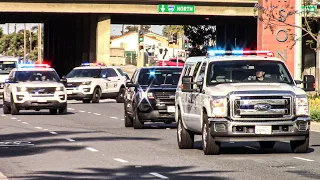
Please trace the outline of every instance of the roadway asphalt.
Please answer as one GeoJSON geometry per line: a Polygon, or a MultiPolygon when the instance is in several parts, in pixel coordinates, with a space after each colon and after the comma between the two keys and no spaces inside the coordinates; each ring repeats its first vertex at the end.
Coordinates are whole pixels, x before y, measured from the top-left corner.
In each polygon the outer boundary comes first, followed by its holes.
{"type": "Polygon", "coordinates": [[[222,179],[271,180],[286,179],[290,180],[297,179],[320,179],[320,131],[311,133],[310,152],[305,154],[294,154],[290,152],[288,143],[277,143],[274,149],[268,150],[262,150],[257,143],[223,143],[221,155],[211,156],[205,156],[201,148],[200,136],[196,136],[196,141],[194,149],[188,150],[179,150],[177,145],[175,124],[147,124],[145,129],[137,130],[124,127],[123,114],[123,104],[119,104],[112,100],[104,100],[99,104],[84,104],[72,100],[68,106],[68,115],[51,115],[46,111],[22,111],[23,115],[3,115],[0,109],[0,178],[33,180],[48,179],[157,179],[222,179]]]}

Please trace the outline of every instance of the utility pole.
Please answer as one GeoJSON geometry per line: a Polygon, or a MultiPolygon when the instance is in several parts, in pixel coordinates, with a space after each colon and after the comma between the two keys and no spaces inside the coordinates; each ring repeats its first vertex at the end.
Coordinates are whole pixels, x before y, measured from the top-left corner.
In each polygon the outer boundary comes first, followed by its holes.
{"type": "Polygon", "coordinates": [[[7,34],[10,34],[10,23],[8,23],[7,26],[7,34]]]}
{"type": "Polygon", "coordinates": [[[26,42],[27,44],[26,39],[26,23],[24,23],[24,57],[23,61],[25,64],[26,60],[26,42]]]}
{"type": "Polygon", "coordinates": [[[29,24],[29,54],[31,54],[32,50],[32,31],[31,33],[32,29],[32,24],[29,24]]]}
{"type": "Polygon", "coordinates": [[[38,60],[41,64],[42,62],[41,47],[41,25],[39,22],[38,27],[38,31],[37,29],[38,33],[37,31],[38,37],[38,60]]]}

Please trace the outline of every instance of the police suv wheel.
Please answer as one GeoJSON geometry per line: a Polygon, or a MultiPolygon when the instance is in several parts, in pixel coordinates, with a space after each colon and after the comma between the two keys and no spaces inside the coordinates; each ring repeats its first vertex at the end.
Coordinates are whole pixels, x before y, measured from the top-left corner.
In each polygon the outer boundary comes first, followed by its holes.
{"type": "Polygon", "coordinates": [[[203,150],[205,155],[215,155],[219,154],[220,150],[220,147],[221,143],[215,141],[214,137],[212,137],[210,129],[211,129],[208,119],[208,117],[206,113],[204,113],[203,116],[202,136],[202,142],[203,150]]]}
{"type": "Polygon", "coordinates": [[[126,108],[127,104],[128,103],[124,103],[124,115],[125,127],[133,127],[133,120],[128,116],[127,111],[127,106],[126,108]]]}
{"type": "Polygon", "coordinates": [[[134,129],[142,129],[144,127],[144,123],[142,122],[140,122],[138,115],[138,110],[136,107],[135,110],[133,120],[133,125],[134,129]]]}
{"type": "Polygon", "coordinates": [[[119,103],[124,103],[124,98],[126,89],[124,88],[120,88],[118,95],[116,99],[116,102],[119,103]]]}
{"type": "Polygon", "coordinates": [[[95,88],[93,94],[92,99],[92,103],[99,103],[101,95],[101,91],[100,88],[95,88]]]}
{"type": "Polygon", "coordinates": [[[83,103],[90,103],[91,101],[91,99],[83,99],[83,101],[82,99],[83,103]]]}
{"type": "Polygon", "coordinates": [[[307,153],[309,148],[309,136],[307,136],[305,140],[291,141],[290,142],[291,149],[293,153],[307,153]]]}
{"type": "Polygon", "coordinates": [[[16,105],[13,101],[13,97],[11,97],[11,113],[12,115],[16,115],[19,114],[19,110],[17,109],[16,105]]]}
{"type": "Polygon", "coordinates": [[[59,112],[59,114],[66,114],[67,112],[67,107],[63,108],[62,108],[58,110],[59,112]]]}
{"type": "Polygon", "coordinates": [[[11,111],[9,106],[5,105],[7,104],[4,100],[4,96],[3,98],[3,113],[6,114],[10,114],[11,111]]]}
{"type": "Polygon", "coordinates": [[[179,110],[178,111],[178,116],[177,133],[177,138],[179,149],[189,149],[193,148],[194,140],[194,133],[193,133],[189,131],[184,128],[183,123],[181,118],[181,114],[179,110]]]}
{"type": "Polygon", "coordinates": [[[53,115],[57,114],[57,109],[50,109],[49,111],[51,115],[53,115]]]}

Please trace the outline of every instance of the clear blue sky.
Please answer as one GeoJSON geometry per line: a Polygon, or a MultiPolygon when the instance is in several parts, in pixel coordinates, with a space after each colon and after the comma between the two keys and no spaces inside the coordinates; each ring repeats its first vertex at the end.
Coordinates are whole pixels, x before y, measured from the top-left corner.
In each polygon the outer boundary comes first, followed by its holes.
{"type": "MultiPolygon", "coordinates": [[[[114,24],[112,25],[111,26],[111,35],[121,35],[122,25],[114,24]]],[[[151,27],[151,31],[153,31],[155,33],[162,35],[162,32],[163,26],[157,25],[152,25],[151,27]]],[[[7,24],[0,24],[0,28],[1,26],[3,29],[4,34],[7,34],[7,24]]],[[[20,31],[18,30],[23,29],[24,25],[22,24],[17,24],[17,31],[20,31]]],[[[14,24],[10,24],[10,32],[13,32],[14,30],[14,24]]],[[[28,30],[30,28],[30,24],[27,23],[26,26],[28,30]]],[[[37,26],[37,24],[31,24],[31,26],[37,26]]]]}

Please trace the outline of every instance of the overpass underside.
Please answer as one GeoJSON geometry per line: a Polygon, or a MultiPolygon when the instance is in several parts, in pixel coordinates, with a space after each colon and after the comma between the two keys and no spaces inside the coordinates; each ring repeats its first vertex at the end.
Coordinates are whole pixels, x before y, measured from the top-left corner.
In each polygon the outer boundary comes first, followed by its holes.
{"type": "Polygon", "coordinates": [[[143,14],[122,14],[78,13],[21,13],[10,13],[10,17],[7,13],[0,13],[0,22],[5,23],[21,23],[25,22],[44,23],[44,59],[50,61],[53,67],[57,70],[60,75],[64,75],[70,71],[73,67],[77,66],[82,62],[92,62],[96,61],[108,63],[110,58],[110,24],[135,24],[158,25],[201,25],[208,24],[217,26],[217,45],[225,48],[243,47],[256,48],[257,36],[257,20],[253,17],[238,16],[196,15],[165,15],[143,14]]]}

